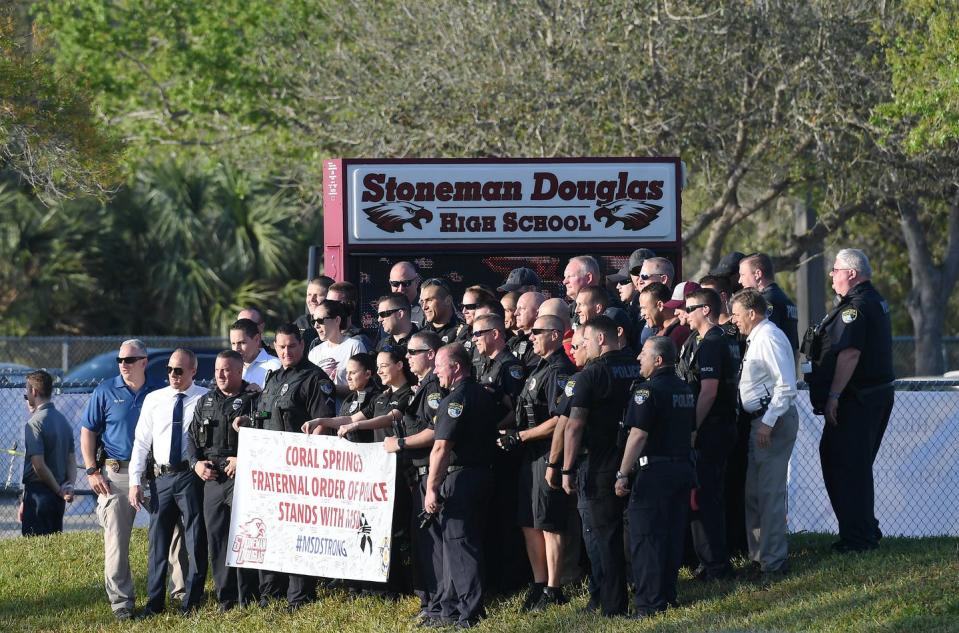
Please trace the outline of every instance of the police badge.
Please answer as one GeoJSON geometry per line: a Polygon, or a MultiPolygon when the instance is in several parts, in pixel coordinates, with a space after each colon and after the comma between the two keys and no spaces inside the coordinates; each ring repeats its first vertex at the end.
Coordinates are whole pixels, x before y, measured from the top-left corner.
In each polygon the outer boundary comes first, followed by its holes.
{"type": "Polygon", "coordinates": [[[514,365],[510,367],[509,372],[512,378],[518,380],[523,378],[523,370],[522,366],[518,365],[514,365]]]}
{"type": "Polygon", "coordinates": [[[528,390],[532,392],[533,390],[534,392],[537,382],[535,377],[531,377],[528,382],[528,390]]]}
{"type": "Polygon", "coordinates": [[[234,411],[238,411],[242,406],[243,402],[241,398],[236,398],[232,403],[232,410],[234,411]]]}
{"type": "Polygon", "coordinates": [[[353,401],[350,406],[349,411],[351,414],[356,412],[359,407],[359,402],[357,401],[353,401]]]}
{"type": "Polygon", "coordinates": [[[463,411],[463,404],[456,402],[451,402],[448,406],[448,413],[451,418],[459,418],[463,411]]]}
{"type": "Polygon", "coordinates": [[[280,394],[281,396],[286,394],[287,393],[289,389],[289,385],[286,383],[284,383],[281,388],[280,390],[280,394]]]}
{"type": "Polygon", "coordinates": [[[320,390],[326,395],[332,394],[333,390],[333,385],[330,381],[325,381],[321,383],[320,390]]]}
{"type": "Polygon", "coordinates": [[[766,318],[771,318],[774,312],[774,308],[772,304],[768,304],[765,313],[766,318]]]}

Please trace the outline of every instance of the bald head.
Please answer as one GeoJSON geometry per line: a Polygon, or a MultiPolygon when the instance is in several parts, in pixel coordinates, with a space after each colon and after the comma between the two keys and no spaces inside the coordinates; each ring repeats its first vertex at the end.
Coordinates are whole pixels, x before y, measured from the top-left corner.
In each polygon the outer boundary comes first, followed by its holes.
{"type": "Polygon", "coordinates": [[[531,329],[540,309],[541,305],[546,301],[546,297],[540,292],[531,291],[523,294],[519,297],[514,314],[517,329],[527,332],[531,329]]]}
{"type": "Polygon", "coordinates": [[[416,305],[420,286],[420,278],[417,270],[412,263],[406,261],[402,261],[393,265],[389,274],[390,292],[404,294],[412,305],[416,305]]]}
{"type": "Polygon", "coordinates": [[[562,299],[557,298],[547,299],[539,306],[538,316],[555,316],[562,320],[565,326],[564,332],[569,329],[570,325],[569,307],[562,299]]]}

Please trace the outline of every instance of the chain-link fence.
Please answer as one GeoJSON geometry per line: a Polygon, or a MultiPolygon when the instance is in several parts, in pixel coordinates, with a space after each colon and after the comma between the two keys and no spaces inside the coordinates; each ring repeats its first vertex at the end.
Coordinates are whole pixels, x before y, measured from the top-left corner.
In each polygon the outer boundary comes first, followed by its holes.
{"type": "MultiPolygon", "coordinates": [[[[915,376],[915,338],[910,336],[893,337],[893,363],[894,375],[900,377],[915,376]]],[[[941,352],[945,370],[959,370],[959,337],[943,337],[941,352]]]]}
{"type": "MultiPolygon", "coordinates": [[[[959,381],[901,381],[897,383],[896,404],[875,465],[876,511],[883,532],[888,535],[959,535],[959,381]]],[[[818,446],[824,419],[812,414],[805,391],[799,395],[800,427],[791,462],[789,489],[789,526],[792,531],[836,532],[837,527],[822,481],[818,446]]],[[[0,386],[0,537],[19,535],[20,527],[16,519],[16,500],[20,490],[23,470],[23,430],[28,414],[22,395],[23,386],[0,386]]],[[[54,398],[55,405],[73,425],[79,465],[79,429],[86,405],[95,384],[63,384],[54,398]]],[[[68,506],[64,529],[92,529],[97,527],[94,498],[88,492],[86,478],[78,467],[77,499],[68,506]]],[[[140,516],[137,523],[146,524],[146,516],[140,516]]]]}
{"type": "Polygon", "coordinates": [[[67,337],[0,337],[0,369],[6,364],[12,364],[33,368],[44,368],[63,375],[67,374],[79,365],[101,354],[117,352],[122,341],[133,338],[140,338],[149,348],[168,349],[183,347],[194,349],[225,349],[230,344],[227,337],[166,337],[126,335],[94,337],[71,336],[67,337]]]}

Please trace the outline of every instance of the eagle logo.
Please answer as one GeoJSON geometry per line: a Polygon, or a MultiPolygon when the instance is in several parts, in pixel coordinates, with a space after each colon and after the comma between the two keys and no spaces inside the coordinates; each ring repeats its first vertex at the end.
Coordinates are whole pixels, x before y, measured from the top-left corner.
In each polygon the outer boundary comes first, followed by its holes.
{"type": "Polygon", "coordinates": [[[598,207],[594,212],[594,218],[598,221],[605,220],[605,228],[609,228],[616,222],[622,222],[624,229],[635,231],[642,230],[657,218],[662,206],[629,199],[620,199],[598,207]]]}
{"type": "Polygon", "coordinates": [[[378,204],[371,207],[367,207],[363,209],[371,221],[381,230],[392,233],[403,232],[406,224],[410,224],[419,229],[423,229],[422,222],[430,223],[433,219],[433,214],[427,208],[407,202],[395,202],[378,204]]]}

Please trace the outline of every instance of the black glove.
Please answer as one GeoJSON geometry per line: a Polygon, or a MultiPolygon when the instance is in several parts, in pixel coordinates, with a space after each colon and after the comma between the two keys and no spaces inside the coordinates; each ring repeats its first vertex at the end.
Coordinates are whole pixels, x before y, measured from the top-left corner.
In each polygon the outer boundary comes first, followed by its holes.
{"type": "Polygon", "coordinates": [[[497,439],[497,443],[500,448],[508,452],[515,450],[521,446],[522,442],[519,435],[519,432],[515,430],[511,430],[497,439]]]}

